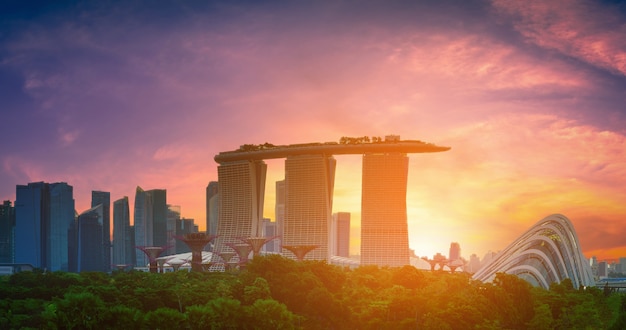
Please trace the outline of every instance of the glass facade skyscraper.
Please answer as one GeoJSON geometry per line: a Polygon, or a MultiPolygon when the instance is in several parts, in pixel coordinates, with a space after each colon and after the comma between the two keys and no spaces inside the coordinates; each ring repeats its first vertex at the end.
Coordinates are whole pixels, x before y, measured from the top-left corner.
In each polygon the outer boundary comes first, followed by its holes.
{"type": "Polygon", "coordinates": [[[15,220],[15,210],[10,201],[6,200],[0,206],[0,263],[13,263],[14,259],[14,245],[13,241],[15,220]]]}
{"type": "Polygon", "coordinates": [[[74,219],[75,213],[75,203],[73,197],[73,187],[65,183],[52,183],[50,186],[50,220],[48,230],[49,234],[49,238],[47,242],[49,263],[48,264],[49,270],[54,271],[59,270],[68,271],[68,231],[70,226],[74,219]]]}
{"type": "MultiPolygon", "coordinates": [[[[158,189],[144,191],[139,185],[136,190],[134,216],[135,240],[136,246],[154,246],[163,247],[168,244],[167,237],[167,213],[166,190],[158,189]]],[[[137,249],[135,253],[137,266],[146,266],[149,261],[145,253],[137,249]]]]}
{"type": "Polygon", "coordinates": [[[105,246],[103,240],[103,217],[104,209],[101,203],[98,205],[80,214],[76,223],[77,227],[76,234],[76,248],[77,272],[86,271],[105,271],[104,266],[104,250],[105,246]]]}
{"type": "Polygon", "coordinates": [[[102,205],[102,212],[103,216],[102,221],[102,230],[103,238],[102,236],[104,254],[103,257],[103,269],[108,272],[111,268],[111,238],[110,225],[111,221],[110,214],[110,193],[101,191],[92,191],[92,196],[91,207],[94,207],[98,205],[102,205]]]}
{"type": "Polygon", "coordinates": [[[68,270],[68,231],[75,215],[73,193],[73,187],[65,183],[53,183],[38,182],[16,186],[15,221],[15,263],[27,263],[39,268],[47,269],[51,271],[68,270]]]}
{"type": "Polygon", "coordinates": [[[130,225],[129,202],[128,197],[124,196],[124,197],[113,202],[113,224],[112,261],[113,265],[134,265],[135,250],[134,245],[134,236],[132,233],[130,225]]]}
{"type": "Polygon", "coordinates": [[[219,192],[218,188],[219,184],[215,181],[210,181],[206,189],[206,230],[207,234],[212,235],[217,235],[218,214],[219,202],[219,198],[218,194],[219,192]]]}

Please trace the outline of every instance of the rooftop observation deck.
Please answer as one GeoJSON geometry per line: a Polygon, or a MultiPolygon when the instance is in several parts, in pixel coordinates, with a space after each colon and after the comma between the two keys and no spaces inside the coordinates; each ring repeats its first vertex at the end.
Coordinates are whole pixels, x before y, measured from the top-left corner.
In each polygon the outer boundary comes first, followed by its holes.
{"type": "Polygon", "coordinates": [[[401,152],[402,153],[424,153],[441,152],[450,150],[450,147],[439,146],[417,140],[403,140],[386,137],[385,141],[379,138],[373,138],[371,142],[369,138],[366,137],[362,138],[342,138],[340,142],[310,143],[302,144],[280,145],[275,145],[267,143],[260,145],[242,145],[238,150],[221,152],[213,158],[218,163],[223,163],[248,160],[246,161],[285,158],[289,156],[308,155],[336,155],[401,152]]]}

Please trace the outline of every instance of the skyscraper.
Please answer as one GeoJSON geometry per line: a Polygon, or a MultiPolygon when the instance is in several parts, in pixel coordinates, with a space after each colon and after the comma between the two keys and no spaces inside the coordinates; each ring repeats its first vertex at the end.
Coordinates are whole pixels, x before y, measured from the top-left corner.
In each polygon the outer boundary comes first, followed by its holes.
{"type": "Polygon", "coordinates": [[[261,236],[261,222],[263,211],[264,194],[267,165],[262,161],[235,161],[222,164],[218,166],[219,216],[215,251],[219,253],[232,250],[226,247],[228,243],[239,243],[238,238],[256,236],[261,236]]]}
{"type": "Polygon", "coordinates": [[[208,235],[217,235],[218,214],[219,202],[218,189],[219,183],[215,181],[210,181],[206,189],[206,231],[208,235]]]}
{"type": "MultiPolygon", "coordinates": [[[[177,221],[179,223],[181,216],[181,207],[178,205],[167,205],[168,210],[167,211],[167,237],[168,245],[174,253],[178,253],[179,247],[179,241],[173,236],[178,235],[177,221]]],[[[181,244],[185,245],[182,241],[181,244]]]]}
{"type": "Polygon", "coordinates": [[[15,263],[27,263],[39,268],[43,268],[51,271],[68,270],[68,230],[74,218],[74,209],[73,188],[65,183],[56,183],[50,184],[42,182],[38,182],[25,185],[16,185],[16,193],[15,214],[16,218],[15,233],[15,263]]]}
{"type": "MultiPolygon", "coordinates": [[[[159,189],[144,191],[139,185],[136,190],[134,216],[135,242],[136,246],[155,246],[162,247],[167,245],[167,215],[166,190],[159,189]]],[[[143,266],[148,265],[149,261],[145,253],[137,249],[135,253],[137,266],[143,266]]]]}
{"type": "Polygon", "coordinates": [[[282,250],[282,245],[284,229],[285,205],[286,198],[285,189],[285,180],[281,180],[275,182],[275,200],[276,198],[275,207],[275,221],[276,225],[275,234],[279,237],[275,240],[278,244],[277,248],[278,250],[274,252],[280,253],[282,250]]]}
{"type": "Polygon", "coordinates": [[[0,263],[13,263],[14,259],[14,247],[13,240],[15,220],[15,208],[11,205],[11,201],[8,200],[3,202],[0,206],[0,263]]]}
{"type": "MultiPolygon", "coordinates": [[[[197,227],[194,222],[194,219],[190,219],[182,218],[178,217],[176,220],[175,229],[177,236],[185,236],[183,235],[197,232],[197,227]]],[[[175,253],[178,254],[192,252],[188,245],[184,241],[180,240],[176,240],[175,245],[175,253]]]]}
{"type": "Polygon", "coordinates": [[[449,253],[449,260],[452,261],[459,260],[461,257],[461,251],[460,244],[457,242],[452,242],[450,246],[449,253]]]}
{"type": "Polygon", "coordinates": [[[76,228],[74,229],[75,233],[76,263],[76,272],[91,271],[105,271],[104,266],[105,245],[103,241],[103,227],[104,209],[102,203],[80,214],[75,224],[76,228]]]}
{"type": "Polygon", "coordinates": [[[49,234],[49,238],[47,242],[48,256],[49,260],[48,264],[49,270],[54,271],[59,270],[68,271],[68,230],[74,219],[75,213],[75,203],[73,197],[73,187],[63,182],[59,183],[53,183],[49,185],[50,199],[50,218],[48,230],[49,234]]]}
{"type": "Polygon", "coordinates": [[[92,197],[91,206],[92,208],[98,205],[102,205],[102,210],[103,216],[102,220],[103,248],[104,252],[103,257],[103,270],[107,272],[111,270],[111,238],[110,225],[111,221],[110,214],[110,193],[101,191],[92,191],[92,197]]]}
{"type": "Polygon", "coordinates": [[[166,246],[169,244],[167,230],[167,216],[168,212],[166,190],[162,189],[155,189],[146,192],[151,200],[152,210],[151,210],[153,225],[153,242],[154,246],[166,246]]]}
{"type": "MultiPolygon", "coordinates": [[[[264,218],[262,224],[263,222],[262,237],[275,237],[277,234],[277,223],[272,221],[268,218],[264,218]]],[[[265,252],[274,253],[279,253],[279,243],[276,238],[264,244],[261,251],[265,252]]]]}
{"type": "Polygon", "coordinates": [[[38,182],[25,185],[17,185],[16,190],[15,213],[16,211],[15,238],[15,263],[26,263],[38,268],[46,268],[47,251],[46,247],[47,241],[47,236],[46,228],[48,228],[49,216],[49,199],[48,184],[43,182],[38,182]]]}
{"type": "Polygon", "coordinates": [[[112,263],[115,265],[134,265],[135,248],[134,247],[134,237],[132,233],[130,225],[129,200],[127,196],[124,197],[113,202],[113,239],[112,248],[113,252],[112,257],[112,263]]]}
{"type": "Polygon", "coordinates": [[[363,159],[362,185],[361,244],[361,265],[369,265],[390,266],[395,267],[409,264],[408,231],[406,209],[406,199],[408,168],[408,157],[403,153],[384,153],[380,154],[364,154],[363,159]]]}
{"type": "Polygon", "coordinates": [[[332,254],[338,256],[345,257],[349,257],[350,240],[350,212],[338,212],[333,214],[332,227],[331,233],[333,249],[332,250],[332,254]]]}
{"type": "Polygon", "coordinates": [[[333,193],[336,162],[333,156],[319,155],[288,156],[285,161],[285,213],[283,227],[283,237],[282,246],[307,245],[318,246],[306,255],[305,259],[318,260],[330,260],[329,238],[330,232],[333,193]]]}

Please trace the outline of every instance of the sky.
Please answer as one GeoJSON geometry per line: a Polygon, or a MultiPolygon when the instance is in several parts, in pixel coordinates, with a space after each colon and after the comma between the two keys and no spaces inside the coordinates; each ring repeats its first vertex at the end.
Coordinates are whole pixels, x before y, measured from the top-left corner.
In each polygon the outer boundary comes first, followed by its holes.
{"type": "MultiPolygon", "coordinates": [[[[90,208],[91,190],[110,191],[112,201],[128,195],[132,207],[135,189],[167,189],[168,203],[181,206],[182,215],[205,229],[205,190],[208,183],[217,180],[216,154],[247,144],[284,144],[339,141],[341,137],[400,135],[402,139],[413,139],[451,147],[449,152],[410,155],[407,200],[409,244],[418,256],[447,255],[451,242],[460,242],[463,257],[501,250],[543,217],[559,212],[573,221],[584,255],[606,259],[626,256],[626,3],[618,1],[381,1],[25,1],[1,1],[0,5],[0,200],[15,200],[15,186],[40,181],[72,184],[78,213],[90,208]]],[[[338,156],[333,211],[352,212],[353,254],[359,251],[361,156],[338,156]]],[[[273,219],[275,182],[284,178],[284,160],[269,160],[264,215],[273,219]]]]}

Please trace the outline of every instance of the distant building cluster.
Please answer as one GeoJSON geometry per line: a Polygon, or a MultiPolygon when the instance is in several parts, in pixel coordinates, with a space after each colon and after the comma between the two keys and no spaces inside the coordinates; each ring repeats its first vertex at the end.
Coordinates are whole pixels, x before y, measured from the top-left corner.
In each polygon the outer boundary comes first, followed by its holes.
{"type": "Polygon", "coordinates": [[[130,226],[129,198],[125,196],[113,202],[113,234],[111,240],[111,207],[110,192],[92,191],[91,208],[80,213],[76,212],[72,186],[64,182],[55,183],[35,182],[16,186],[16,199],[13,207],[10,201],[4,201],[0,208],[0,264],[26,265],[51,271],[68,271],[72,272],[91,271],[109,272],[114,267],[144,267],[147,263],[144,253],[138,250],[136,246],[161,246],[171,253],[182,253],[190,251],[185,245],[175,240],[174,236],[199,231],[193,219],[180,218],[180,206],[166,204],[166,190],[158,189],[146,191],[137,186],[135,201],[134,225],[130,226]]]}
{"type": "MultiPolygon", "coordinates": [[[[163,189],[145,190],[138,186],[135,191],[133,225],[130,225],[129,197],[125,196],[112,202],[108,191],[92,191],[91,208],[80,213],[75,211],[73,187],[64,182],[54,183],[37,182],[17,186],[14,206],[9,200],[0,205],[0,272],[6,271],[2,266],[8,264],[26,268],[32,267],[55,271],[108,271],[133,267],[154,269],[157,261],[164,265],[167,261],[176,269],[189,260],[181,260],[181,256],[193,256],[210,267],[222,264],[221,269],[244,266],[250,256],[258,253],[279,254],[298,260],[319,260],[344,266],[369,265],[400,267],[409,264],[432,270],[461,271],[473,273],[476,280],[491,281],[497,272],[516,274],[536,286],[545,287],[569,277],[575,285],[590,285],[594,279],[607,277],[612,273],[622,274],[626,272],[626,257],[612,263],[584,259],[571,222],[559,214],[544,219],[499,253],[488,253],[482,260],[474,254],[467,259],[462,257],[460,244],[452,241],[447,258],[439,252],[431,258],[419,258],[409,249],[406,206],[406,198],[409,163],[408,152],[436,152],[450,149],[416,141],[401,141],[399,136],[391,135],[384,138],[342,138],[340,143],[316,143],[286,146],[276,146],[268,143],[258,146],[247,145],[235,151],[224,152],[216,156],[218,180],[210,182],[206,188],[206,233],[199,233],[194,220],[181,217],[181,207],[167,204],[167,191],[163,189]],[[332,153],[362,153],[361,233],[360,260],[352,259],[350,253],[350,212],[332,212],[336,162],[332,153]],[[285,158],[285,179],[275,182],[276,201],[274,221],[263,217],[267,166],[265,158],[285,158]]],[[[193,264],[196,269],[205,269],[205,265],[193,264]]]]}

